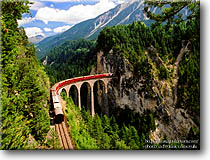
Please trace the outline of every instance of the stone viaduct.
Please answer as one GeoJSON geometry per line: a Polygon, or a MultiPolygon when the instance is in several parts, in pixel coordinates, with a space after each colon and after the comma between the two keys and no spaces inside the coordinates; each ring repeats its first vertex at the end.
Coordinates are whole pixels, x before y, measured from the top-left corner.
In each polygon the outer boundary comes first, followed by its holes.
{"type": "MultiPolygon", "coordinates": [[[[108,101],[107,97],[108,91],[108,84],[111,79],[111,73],[106,73],[104,74],[92,75],[80,77],[70,79],[56,83],[55,87],[54,87],[57,92],[57,93],[59,96],[64,89],[68,98],[70,95],[71,89],[74,85],[74,89],[76,87],[78,107],[81,109],[81,89],[84,83],[88,84],[90,91],[90,101],[91,107],[90,105],[91,111],[91,115],[93,116],[95,115],[94,100],[94,86],[96,83],[101,81],[103,83],[104,87],[104,91],[105,97],[106,95],[105,101],[108,101]]],[[[108,104],[108,102],[103,102],[106,103],[108,104]]]]}

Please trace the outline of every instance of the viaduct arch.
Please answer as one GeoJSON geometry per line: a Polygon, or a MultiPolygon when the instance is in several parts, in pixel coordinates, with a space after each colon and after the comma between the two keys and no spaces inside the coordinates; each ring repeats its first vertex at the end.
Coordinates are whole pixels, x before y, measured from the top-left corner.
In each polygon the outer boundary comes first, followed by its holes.
{"type": "MultiPolygon", "coordinates": [[[[56,92],[56,94],[60,95],[63,89],[66,91],[67,97],[73,95],[73,99],[74,103],[78,105],[81,110],[82,103],[81,98],[81,94],[83,86],[85,85],[89,86],[88,93],[89,91],[89,97],[87,97],[90,101],[90,105],[91,115],[94,116],[95,114],[95,108],[94,103],[96,99],[94,96],[94,86],[98,85],[99,87],[101,82],[102,84],[103,82],[103,91],[105,96],[103,97],[105,101],[104,106],[104,108],[108,108],[107,107],[108,102],[105,102],[109,100],[107,99],[108,89],[108,84],[111,79],[112,73],[106,73],[104,74],[92,75],[74,78],[62,81],[57,83],[53,86],[51,90],[56,92]],[[78,98],[78,99],[76,98],[77,96],[78,98]]],[[[104,111],[106,114],[107,110],[107,109],[105,109],[104,111]]]]}

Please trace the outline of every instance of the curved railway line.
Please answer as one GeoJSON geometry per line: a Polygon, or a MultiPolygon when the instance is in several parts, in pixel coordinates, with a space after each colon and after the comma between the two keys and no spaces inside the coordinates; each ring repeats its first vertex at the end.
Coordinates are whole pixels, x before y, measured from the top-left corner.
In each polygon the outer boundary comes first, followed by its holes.
{"type": "Polygon", "coordinates": [[[51,93],[53,105],[53,107],[55,115],[55,119],[56,123],[55,124],[55,128],[60,140],[60,143],[63,149],[68,150],[76,149],[76,147],[71,136],[69,127],[66,119],[64,109],[65,111],[65,104],[62,99],[58,92],[61,88],[67,85],[78,82],[87,80],[105,78],[109,77],[113,74],[109,73],[104,74],[94,75],[79,77],[70,79],[62,81],[57,83],[52,87],[50,91],[51,93]]]}

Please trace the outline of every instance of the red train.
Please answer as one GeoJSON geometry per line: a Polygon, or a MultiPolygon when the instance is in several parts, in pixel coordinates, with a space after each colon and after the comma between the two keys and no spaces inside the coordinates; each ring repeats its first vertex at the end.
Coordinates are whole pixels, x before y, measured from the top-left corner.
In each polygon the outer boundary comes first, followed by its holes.
{"type": "Polygon", "coordinates": [[[51,88],[51,92],[53,100],[53,104],[55,113],[55,118],[59,123],[63,121],[64,119],[64,115],[63,113],[62,106],[59,101],[58,94],[58,90],[64,86],[69,84],[81,81],[89,80],[94,79],[98,79],[106,77],[111,77],[112,75],[112,73],[104,73],[106,74],[93,75],[81,77],[74,78],[62,81],[57,83],[51,88]]]}
{"type": "Polygon", "coordinates": [[[89,80],[94,79],[98,79],[106,77],[111,77],[112,75],[112,73],[104,73],[106,74],[93,75],[81,77],[75,78],[70,79],[62,81],[56,84],[55,89],[57,91],[62,87],[68,84],[69,84],[81,81],[89,80]]]}

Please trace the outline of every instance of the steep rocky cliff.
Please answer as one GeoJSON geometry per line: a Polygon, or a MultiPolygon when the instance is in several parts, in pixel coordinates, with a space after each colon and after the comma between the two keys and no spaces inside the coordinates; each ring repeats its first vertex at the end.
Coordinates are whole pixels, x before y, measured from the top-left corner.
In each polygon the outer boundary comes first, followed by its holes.
{"type": "Polygon", "coordinates": [[[109,103],[108,107],[111,114],[112,110],[129,108],[131,111],[143,113],[144,110],[150,110],[154,113],[155,117],[156,130],[150,134],[150,139],[157,141],[166,136],[170,139],[186,139],[190,130],[192,126],[198,128],[189,115],[186,109],[176,106],[177,97],[176,87],[177,88],[178,75],[175,73],[178,72],[176,68],[181,58],[181,55],[185,54],[189,51],[187,48],[188,46],[181,50],[174,65],[167,64],[162,61],[154,47],[150,46],[145,52],[148,64],[150,66],[150,70],[147,71],[152,76],[149,78],[144,75],[136,76],[134,70],[134,66],[126,59],[122,55],[118,54],[114,54],[112,50],[106,55],[102,52],[99,52],[97,56],[97,67],[96,69],[97,73],[113,73],[112,79],[109,85],[108,96],[109,103]],[[158,72],[157,67],[164,66],[168,70],[171,75],[168,79],[161,79],[157,76],[158,72]]]}

